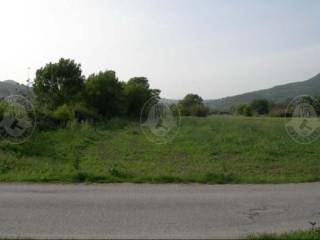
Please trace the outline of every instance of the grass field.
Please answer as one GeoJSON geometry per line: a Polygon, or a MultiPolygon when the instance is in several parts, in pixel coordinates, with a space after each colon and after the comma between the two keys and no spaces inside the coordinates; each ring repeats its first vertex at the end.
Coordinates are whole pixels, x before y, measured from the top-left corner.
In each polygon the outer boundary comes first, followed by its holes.
{"type": "Polygon", "coordinates": [[[318,229],[311,229],[313,230],[297,231],[287,233],[279,234],[265,234],[249,236],[247,239],[248,240],[320,240],[320,230],[318,229]]]}
{"type": "Polygon", "coordinates": [[[164,145],[157,145],[147,140],[141,131],[138,123],[112,120],[108,125],[94,128],[86,124],[82,125],[74,124],[68,128],[55,131],[35,133],[29,141],[20,145],[11,145],[4,142],[0,143],[0,181],[92,182],[189,182],[212,183],[272,183],[320,181],[320,146],[319,142],[307,145],[301,145],[294,142],[286,133],[283,120],[274,118],[248,118],[215,116],[206,118],[182,118],[181,127],[177,136],[171,143],[164,145]]]}

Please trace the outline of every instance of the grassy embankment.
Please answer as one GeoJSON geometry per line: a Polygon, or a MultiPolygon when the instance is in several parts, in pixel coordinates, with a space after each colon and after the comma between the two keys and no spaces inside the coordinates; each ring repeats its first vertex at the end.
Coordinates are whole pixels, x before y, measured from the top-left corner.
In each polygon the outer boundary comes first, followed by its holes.
{"type": "Polygon", "coordinates": [[[20,145],[11,145],[4,142],[0,143],[0,181],[70,182],[189,182],[212,183],[272,183],[320,181],[320,142],[307,145],[299,145],[292,141],[285,131],[283,119],[261,118],[215,117],[207,118],[183,118],[178,136],[170,143],[165,145],[158,145],[148,141],[141,131],[138,123],[123,124],[119,122],[113,121],[106,126],[96,128],[86,125],[81,126],[77,125],[56,131],[42,132],[35,133],[29,141],[20,145]]]}
{"type": "Polygon", "coordinates": [[[298,231],[291,232],[280,234],[269,234],[253,235],[248,237],[247,240],[320,240],[320,229],[310,229],[312,230],[298,231]]]}

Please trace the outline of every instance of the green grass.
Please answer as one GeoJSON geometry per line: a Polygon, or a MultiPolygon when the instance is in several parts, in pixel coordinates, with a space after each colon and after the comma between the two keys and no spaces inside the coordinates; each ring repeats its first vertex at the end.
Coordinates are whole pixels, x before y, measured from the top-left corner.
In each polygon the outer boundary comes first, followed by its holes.
{"type": "Polygon", "coordinates": [[[275,183],[320,181],[320,146],[319,142],[307,145],[301,145],[294,142],[285,132],[283,119],[267,118],[215,117],[205,118],[183,118],[179,132],[175,139],[168,144],[158,145],[149,141],[141,131],[138,123],[118,121],[111,121],[108,125],[95,128],[88,125],[75,125],[55,131],[35,133],[29,141],[20,145],[11,145],[4,142],[0,143],[0,181],[70,182],[168,182],[186,183],[190,182],[209,183],[275,183]]]}
{"type": "Polygon", "coordinates": [[[297,231],[280,234],[269,234],[253,235],[248,237],[247,240],[320,240],[320,233],[319,229],[313,229],[315,230],[297,231]]]}

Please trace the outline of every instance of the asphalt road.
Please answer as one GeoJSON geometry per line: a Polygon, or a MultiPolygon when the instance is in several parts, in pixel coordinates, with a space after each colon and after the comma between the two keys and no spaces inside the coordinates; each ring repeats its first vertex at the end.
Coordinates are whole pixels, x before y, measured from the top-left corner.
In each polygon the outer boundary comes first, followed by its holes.
{"type": "Polygon", "coordinates": [[[238,238],[254,232],[279,232],[311,227],[307,221],[320,221],[320,182],[309,184],[265,185],[151,185],[118,184],[100,185],[62,185],[40,184],[0,184],[0,237],[17,237],[65,239],[93,239],[124,238],[128,239],[173,238],[183,239],[188,238],[203,238],[207,239],[218,238],[238,238]]]}

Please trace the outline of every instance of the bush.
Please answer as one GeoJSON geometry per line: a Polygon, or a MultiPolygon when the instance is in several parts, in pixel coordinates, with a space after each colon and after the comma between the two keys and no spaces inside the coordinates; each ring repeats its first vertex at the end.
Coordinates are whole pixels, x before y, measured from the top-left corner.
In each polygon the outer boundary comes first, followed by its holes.
{"type": "Polygon", "coordinates": [[[246,106],[244,109],[244,115],[247,116],[252,116],[252,108],[250,106],[246,106]]]}
{"type": "Polygon", "coordinates": [[[110,119],[106,121],[100,123],[100,127],[103,129],[109,129],[107,130],[118,129],[122,129],[131,124],[132,122],[132,120],[131,119],[127,119],[115,117],[115,118],[110,119]]]}
{"type": "Polygon", "coordinates": [[[229,110],[212,109],[209,110],[209,111],[210,116],[211,115],[228,115],[232,114],[233,110],[234,111],[233,109],[229,110]]]}
{"type": "Polygon", "coordinates": [[[98,120],[98,116],[96,112],[92,109],[90,109],[86,106],[83,104],[78,104],[74,106],[73,110],[75,119],[79,122],[88,121],[94,121],[98,120]]]}
{"type": "Polygon", "coordinates": [[[238,106],[235,109],[236,114],[246,116],[252,116],[252,110],[250,106],[246,104],[242,104],[238,106]]]}
{"type": "Polygon", "coordinates": [[[250,105],[253,112],[258,115],[265,115],[269,113],[270,108],[268,100],[264,99],[255,99],[257,100],[253,100],[250,105]]]}
{"type": "Polygon", "coordinates": [[[279,108],[272,108],[270,112],[269,111],[269,116],[274,117],[290,117],[290,114],[286,112],[286,110],[284,107],[283,109],[279,108]]]}
{"type": "Polygon", "coordinates": [[[36,108],[35,113],[36,111],[37,127],[40,130],[47,130],[56,129],[60,124],[58,120],[54,117],[53,116],[52,112],[49,111],[45,109],[36,108]]]}
{"type": "Polygon", "coordinates": [[[169,107],[173,115],[173,116],[178,117],[180,116],[180,112],[178,106],[175,104],[171,104],[169,107]]]}
{"type": "Polygon", "coordinates": [[[65,104],[56,109],[53,113],[53,117],[60,122],[60,123],[65,124],[69,121],[73,120],[74,118],[74,113],[70,108],[70,107],[65,104]]]}
{"type": "Polygon", "coordinates": [[[8,106],[7,102],[2,100],[0,102],[0,119],[3,119],[4,115],[5,112],[8,106]]]}
{"type": "Polygon", "coordinates": [[[203,105],[195,105],[190,108],[190,112],[192,116],[202,117],[206,117],[209,113],[209,108],[203,105]]]}

